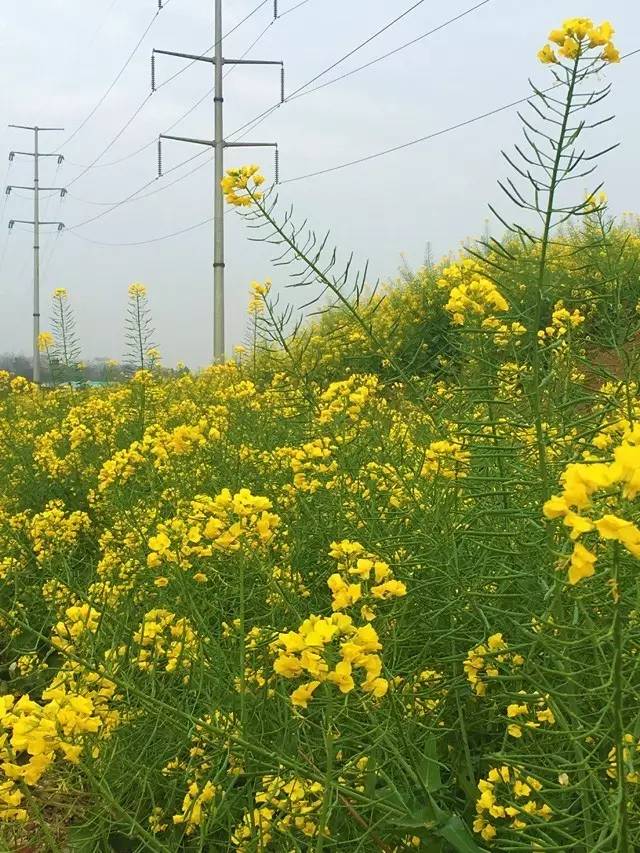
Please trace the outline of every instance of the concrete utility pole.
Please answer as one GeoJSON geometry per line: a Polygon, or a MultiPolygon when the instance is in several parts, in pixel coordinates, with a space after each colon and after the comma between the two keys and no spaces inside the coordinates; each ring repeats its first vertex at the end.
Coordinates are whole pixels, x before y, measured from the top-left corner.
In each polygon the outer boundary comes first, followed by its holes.
{"type": "Polygon", "coordinates": [[[8,160],[12,161],[16,155],[25,156],[30,156],[34,158],[34,181],[33,186],[26,186],[10,185],[6,187],[6,195],[10,194],[13,189],[22,189],[34,192],[34,220],[27,220],[13,219],[9,221],[9,229],[13,228],[16,223],[31,224],[33,228],[34,239],[33,248],[34,253],[33,264],[33,383],[40,383],[40,355],[38,341],[40,330],[40,225],[57,225],[59,231],[64,228],[64,224],[60,222],[46,222],[40,220],[39,207],[39,195],[40,191],[60,192],[63,196],[67,191],[61,188],[40,187],[39,180],[39,158],[44,157],[56,157],[59,165],[64,161],[62,155],[56,154],[44,154],[39,151],[39,132],[63,131],[63,128],[43,128],[36,126],[8,125],[12,128],[28,130],[34,132],[34,152],[11,151],[8,160]]]}
{"type": "Polygon", "coordinates": [[[223,94],[222,7],[222,0],[215,0],[214,53],[215,60],[214,123],[215,156],[214,177],[214,246],[213,351],[214,362],[223,362],[225,355],[225,324],[224,301],[225,258],[224,243],[224,200],[221,188],[221,182],[224,176],[223,94]]]}
{"type": "MultiPolygon", "coordinates": [[[[215,0],[214,21],[214,57],[154,49],[152,53],[152,73],[151,88],[155,91],[155,58],[158,54],[211,63],[214,67],[214,140],[207,140],[161,134],[158,140],[158,177],[162,176],[162,140],[166,139],[213,147],[215,156],[214,179],[214,279],[213,356],[215,362],[223,362],[225,358],[225,310],[224,306],[225,288],[224,211],[224,198],[221,187],[221,182],[224,176],[224,149],[234,147],[272,147],[276,149],[276,183],[278,182],[277,167],[277,142],[263,142],[235,143],[225,141],[223,129],[223,65],[278,65],[281,69],[281,101],[284,102],[284,66],[282,61],[225,59],[223,55],[222,0],[215,0]]],[[[278,0],[274,0],[274,20],[278,15],[278,0]]]]}

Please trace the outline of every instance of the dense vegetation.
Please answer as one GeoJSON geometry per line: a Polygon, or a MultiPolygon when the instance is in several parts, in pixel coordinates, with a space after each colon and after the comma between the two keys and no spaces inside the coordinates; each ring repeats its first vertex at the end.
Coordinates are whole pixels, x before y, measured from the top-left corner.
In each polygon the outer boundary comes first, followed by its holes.
{"type": "Polygon", "coordinates": [[[610,25],[572,18],[539,54],[557,76],[556,96],[534,95],[538,116],[561,116],[541,145],[527,123],[528,163],[506,193],[542,223],[538,230],[503,219],[509,234],[378,291],[368,289],[366,275],[337,268],[326,241],[299,229],[262,185],[257,166],[230,171],[223,185],[228,199],[279,248],[298,286],[308,286],[324,308],[313,322],[301,322],[273,296],[269,283],[252,284],[247,341],[228,364],[168,376],[159,369],[143,285],[131,285],[128,337],[131,379],[83,388],[64,290],[55,294],[59,326],[41,339],[55,388],[38,388],[22,378],[0,373],[0,576],[0,723],[0,832],[8,850],[326,851],[632,850],[640,846],[639,613],[640,495],[639,354],[640,236],[636,221],[613,222],[600,187],[575,201],[562,196],[588,160],[581,150],[598,101],[597,76],[616,56],[610,25]]]}

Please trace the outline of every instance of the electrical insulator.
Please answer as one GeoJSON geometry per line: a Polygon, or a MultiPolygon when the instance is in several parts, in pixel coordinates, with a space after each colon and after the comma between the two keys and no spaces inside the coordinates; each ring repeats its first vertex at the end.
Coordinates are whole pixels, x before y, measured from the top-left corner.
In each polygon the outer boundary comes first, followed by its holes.
{"type": "Polygon", "coordinates": [[[275,184],[278,185],[280,179],[279,156],[279,151],[276,145],[275,152],[275,184]]]}
{"type": "Polygon", "coordinates": [[[285,103],[285,75],[284,64],[281,67],[281,103],[285,103]]]}
{"type": "Polygon", "coordinates": [[[57,160],[57,165],[60,166],[64,161],[64,155],[58,155],[57,160]]]}
{"type": "Polygon", "coordinates": [[[275,21],[278,17],[278,0],[274,0],[274,19],[275,21]]]}
{"type": "Polygon", "coordinates": [[[162,177],[162,146],[161,139],[158,139],[158,177],[162,177]]]}
{"type": "Polygon", "coordinates": [[[163,6],[162,5],[162,0],[158,0],[158,9],[161,10],[162,10],[163,6]]]}
{"type": "Polygon", "coordinates": [[[151,60],[151,91],[154,92],[156,91],[156,85],[155,62],[155,55],[152,51],[151,60]]]}

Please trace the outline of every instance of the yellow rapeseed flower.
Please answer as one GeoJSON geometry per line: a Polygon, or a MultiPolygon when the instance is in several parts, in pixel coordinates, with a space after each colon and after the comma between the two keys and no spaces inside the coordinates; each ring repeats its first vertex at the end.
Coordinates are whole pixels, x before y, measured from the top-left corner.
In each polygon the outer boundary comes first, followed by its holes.
{"type": "Polygon", "coordinates": [[[38,339],[38,348],[40,352],[44,352],[50,348],[54,345],[54,338],[51,332],[45,331],[39,334],[38,339]]]}
{"type": "Polygon", "coordinates": [[[597,559],[596,555],[591,552],[580,543],[576,543],[571,558],[568,579],[570,584],[574,585],[583,579],[593,576],[595,572],[594,566],[597,559]]]}
{"type": "Polygon", "coordinates": [[[539,61],[545,64],[550,64],[557,63],[558,59],[553,49],[550,45],[545,45],[537,54],[539,61]]]}
{"type": "Polygon", "coordinates": [[[258,189],[264,182],[264,176],[260,173],[258,165],[249,165],[236,168],[229,169],[221,182],[222,191],[228,204],[239,207],[249,207],[256,202],[262,199],[263,195],[258,189]]]}

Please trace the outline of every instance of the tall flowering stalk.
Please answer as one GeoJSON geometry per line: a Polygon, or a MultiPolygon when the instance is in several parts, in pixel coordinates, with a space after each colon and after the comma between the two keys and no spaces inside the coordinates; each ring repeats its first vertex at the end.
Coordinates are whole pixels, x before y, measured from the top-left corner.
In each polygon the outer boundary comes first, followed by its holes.
{"type": "Polygon", "coordinates": [[[249,329],[251,348],[252,367],[255,373],[257,362],[258,333],[259,321],[265,310],[265,300],[271,288],[271,281],[267,279],[264,283],[253,281],[250,286],[250,293],[251,297],[248,306],[249,319],[250,329],[249,329]]]}
{"type": "Polygon", "coordinates": [[[52,297],[52,308],[51,321],[53,343],[49,346],[48,353],[50,368],[60,376],[61,380],[69,383],[77,382],[81,379],[80,346],[76,332],[75,319],[69,300],[68,293],[65,288],[55,288],[52,297]]]}
{"type": "Polygon", "coordinates": [[[39,352],[46,355],[49,372],[50,380],[54,386],[58,384],[58,376],[57,363],[53,353],[53,349],[55,345],[55,341],[51,332],[44,331],[39,334],[38,341],[38,346],[39,352]]]}
{"type": "MultiPolygon", "coordinates": [[[[616,146],[589,155],[583,145],[583,133],[609,121],[611,117],[590,122],[584,113],[607,97],[611,85],[599,86],[598,80],[605,66],[620,61],[619,53],[611,40],[615,30],[608,21],[596,26],[590,18],[570,18],[549,34],[549,42],[538,53],[539,60],[550,67],[555,82],[543,91],[532,83],[533,97],[528,103],[534,115],[530,119],[519,114],[523,123],[524,145],[515,147],[515,155],[502,154],[519,177],[498,184],[515,206],[541,220],[542,230],[539,237],[522,224],[508,222],[490,205],[491,210],[508,230],[533,249],[534,268],[528,278],[526,303],[523,307],[523,318],[529,330],[529,349],[532,371],[528,394],[535,426],[542,501],[549,497],[548,461],[542,398],[542,362],[537,335],[543,324],[543,314],[550,288],[549,251],[554,233],[568,220],[594,212],[593,200],[601,189],[602,183],[591,193],[577,201],[561,197],[561,192],[572,182],[586,178],[595,171],[597,158],[616,146]]],[[[498,240],[491,243],[506,266],[511,258],[509,251],[498,240]]]]}
{"type": "Polygon", "coordinates": [[[152,326],[151,313],[148,304],[146,286],[140,283],[132,283],[127,290],[129,299],[125,324],[126,356],[126,362],[130,371],[142,370],[153,367],[159,360],[159,353],[153,342],[153,338],[155,331],[152,326]]]}

